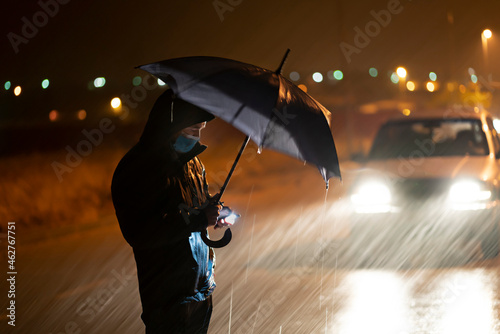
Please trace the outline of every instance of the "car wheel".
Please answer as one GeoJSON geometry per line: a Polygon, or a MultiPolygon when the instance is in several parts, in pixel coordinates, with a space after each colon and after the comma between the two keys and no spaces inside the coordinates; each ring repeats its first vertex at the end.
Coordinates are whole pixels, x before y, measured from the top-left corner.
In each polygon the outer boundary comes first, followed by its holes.
{"type": "Polygon", "coordinates": [[[500,251],[500,231],[498,223],[495,223],[493,229],[486,235],[485,235],[481,241],[481,246],[484,258],[486,259],[490,259],[494,258],[499,255],[500,251]]]}

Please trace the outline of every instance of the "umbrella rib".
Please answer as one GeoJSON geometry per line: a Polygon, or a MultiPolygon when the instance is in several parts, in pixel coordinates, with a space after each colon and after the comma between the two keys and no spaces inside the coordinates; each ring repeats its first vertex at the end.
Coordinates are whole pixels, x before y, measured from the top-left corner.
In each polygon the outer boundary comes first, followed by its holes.
{"type": "Polygon", "coordinates": [[[236,112],[231,120],[231,123],[233,123],[243,110],[246,105],[246,103],[245,103],[243,104],[242,104],[236,112]]]}

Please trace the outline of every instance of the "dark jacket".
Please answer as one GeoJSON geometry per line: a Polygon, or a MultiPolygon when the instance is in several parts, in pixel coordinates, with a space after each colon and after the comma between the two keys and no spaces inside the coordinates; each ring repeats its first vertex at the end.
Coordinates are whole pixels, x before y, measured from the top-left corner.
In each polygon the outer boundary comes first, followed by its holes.
{"type": "Polygon", "coordinates": [[[214,118],[210,114],[186,102],[174,98],[171,91],[166,91],[156,101],[139,142],[120,161],[114,173],[112,184],[112,196],[118,220],[123,236],[132,247],[136,261],[140,295],[143,306],[143,317],[152,311],[160,309],[166,310],[174,305],[191,301],[201,301],[210,295],[215,286],[213,278],[213,251],[201,241],[200,233],[206,233],[207,220],[203,212],[198,209],[209,197],[204,168],[197,156],[207,148],[199,143],[187,154],[179,154],[172,148],[172,142],[178,132],[188,126],[214,118]]]}

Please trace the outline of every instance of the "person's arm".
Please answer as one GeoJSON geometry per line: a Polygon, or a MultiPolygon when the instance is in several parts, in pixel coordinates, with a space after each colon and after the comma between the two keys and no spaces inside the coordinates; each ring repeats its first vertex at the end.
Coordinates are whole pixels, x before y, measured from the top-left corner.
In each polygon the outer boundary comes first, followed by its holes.
{"type": "MultiPolygon", "coordinates": [[[[190,207],[181,202],[179,203],[169,198],[169,193],[164,193],[160,200],[154,200],[154,196],[150,197],[151,201],[157,202],[153,205],[147,205],[139,207],[137,202],[148,202],[143,199],[142,201],[137,200],[136,203],[131,203],[128,209],[123,211],[123,215],[119,218],[125,238],[133,247],[140,248],[144,248],[157,247],[176,243],[182,240],[187,240],[192,232],[202,232],[209,226],[215,225],[219,214],[220,206],[215,203],[208,201],[200,207],[190,207]],[[168,203],[171,205],[164,205],[168,203]]],[[[170,194],[172,198],[178,198],[178,196],[170,194]]]]}

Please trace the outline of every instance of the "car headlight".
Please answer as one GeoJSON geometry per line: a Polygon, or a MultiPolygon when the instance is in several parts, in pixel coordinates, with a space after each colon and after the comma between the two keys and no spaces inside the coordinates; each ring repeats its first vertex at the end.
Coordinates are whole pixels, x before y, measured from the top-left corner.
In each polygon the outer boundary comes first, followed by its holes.
{"type": "Polygon", "coordinates": [[[449,203],[452,209],[461,211],[468,210],[483,210],[491,206],[492,192],[488,187],[487,184],[479,181],[467,180],[461,180],[453,184],[450,188],[448,198],[449,203]]]}
{"type": "Polygon", "coordinates": [[[355,206],[356,211],[365,213],[382,212],[386,212],[390,211],[390,205],[392,198],[390,189],[383,182],[375,181],[371,181],[360,184],[352,194],[351,197],[351,201],[355,206]]]}
{"type": "Polygon", "coordinates": [[[450,187],[449,194],[449,200],[454,203],[471,203],[484,201],[489,200],[492,196],[492,192],[488,189],[486,189],[485,185],[479,182],[470,180],[463,180],[455,183],[450,187]]]}

